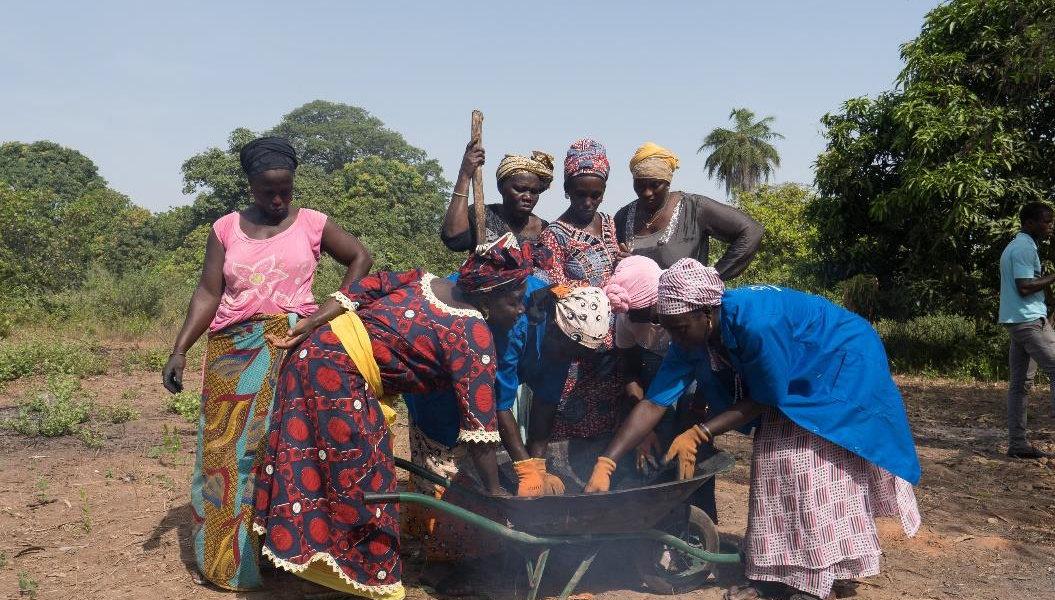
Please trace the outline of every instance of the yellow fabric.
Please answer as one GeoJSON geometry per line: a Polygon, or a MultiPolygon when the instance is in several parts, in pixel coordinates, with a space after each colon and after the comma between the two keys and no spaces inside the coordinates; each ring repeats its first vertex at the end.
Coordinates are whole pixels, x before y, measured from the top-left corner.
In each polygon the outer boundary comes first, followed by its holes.
{"type": "Polygon", "coordinates": [[[322,561],[316,561],[311,563],[305,571],[296,574],[301,578],[343,593],[354,595],[375,600],[402,600],[405,596],[405,590],[400,582],[398,589],[388,593],[384,593],[357,588],[344,581],[329,564],[322,561]]]}
{"type": "Polygon", "coordinates": [[[699,444],[707,440],[708,436],[698,425],[694,425],[674,439],[663,461],[668,462],[677,456],[678,462],[678,479],[686,479],[693,477],[695,473],[696,455],[699,444]]]}
{"type": "Polygon", "coordinates": [[[396,395],[385,395],[380,374],[380,370],[373,355],[369,335],[359,316],[353,311],[347,311],[341,315],[330,321],[331,329],[341,342],[357,369],[372,389],[380,403],[383,415],[387,426],[391,427],[396,417],[395,405],[400,397],[396,395]]]}
{"type": "Polygon", "coordinates": [[[630,169],[633,176],[637,178],[662,179],[668,181],[672,179],[673,171],[679,167],[679,160],[674,153],[652,142],[645,142],[635,153],[630,162],[630,169]]]}
{"type": "Polygon", "coordinates": [[[600,456],[598,458],[591,476],[584,490],[584,493],[605,492],[609,491],[610,485],[610,478],[616,467],[616,463],[608,457],[600,456]]]}

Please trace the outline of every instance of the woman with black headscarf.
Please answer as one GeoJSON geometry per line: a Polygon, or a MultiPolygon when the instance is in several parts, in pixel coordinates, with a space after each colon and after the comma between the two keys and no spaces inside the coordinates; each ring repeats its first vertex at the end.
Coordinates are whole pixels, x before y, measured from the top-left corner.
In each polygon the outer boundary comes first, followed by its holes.
{"type": "MultiPolygon", "coordinates": [[[[262,586],[258,566],[261,544],[251,529],[252,470],[255,457],[265,440],[275,392],[275,381],[284,352],[267,342],[266,335],[303,339],[319,325],[314,316],[319,309],[312,294],[313,276],[322,250],[347,267],[344,287],[367,274],[373,261],[366,247],[323,213],[291,205],[297,161],[295,150],[285,138],[267,137],[251,141],[241,149],[240,162],[249,182],[253,203],[214,222],[207,242],[202,275],[163,373],[163,384],[172,394],[181,391],[186,352],[202,334],[208,331],[195,469],[192,482],[195,555],[203,577],[225,589],[246,590],[262,586]]],[[[336,300],[330,297],[322,308],[336,307],[336,300]]]]}

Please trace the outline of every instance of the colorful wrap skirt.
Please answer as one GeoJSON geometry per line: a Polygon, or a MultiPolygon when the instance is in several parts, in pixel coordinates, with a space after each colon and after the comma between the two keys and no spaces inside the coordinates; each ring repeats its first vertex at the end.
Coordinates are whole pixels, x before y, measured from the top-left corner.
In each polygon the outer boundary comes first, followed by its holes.
{"type": "Polygon", "coordinates": [[[404,597],[399,554],[399,510],[397,504],[363,504],[364,492],[396,492],[396,477],[389,430],[382,406],[330,327],[322,326],[292,352],[282,370],[266,448],[256,481],[254,530],[266,536],[261,550],[276,566],[332,588],[370,598],[396,599],[404,597]]]}
{"type": "Polygon", "coordinates": [[[284,335],[296,320],[296,315],[257,315],[248,320],[228,327],[209,336],[205,358],[195,466],[191,488],[191,500],[194,529],[193,539],[196,561],[201,574],[212,583],[229,590],[252,590],[262,586],[258,562],[260,547],[258,536],[252,531],[253,469],[264,446],[278,372],[284,352],[267,344],[265,334],[284,335]]]}
{"type": "Polygon", "coordinates": [[[745,572],[749,579],[780,582],[801,591],[826,599],[836,580],[871,576],[879,573],[880,546],[875,521],[878,516],[897,516],[907,536],[914,535],[922,522],[911,484],[851,452],[800,427],[774,407],[764,412],[762,424],[754,436],[751,470],[748,525],[745,537],[747,561],[745,572]]]}

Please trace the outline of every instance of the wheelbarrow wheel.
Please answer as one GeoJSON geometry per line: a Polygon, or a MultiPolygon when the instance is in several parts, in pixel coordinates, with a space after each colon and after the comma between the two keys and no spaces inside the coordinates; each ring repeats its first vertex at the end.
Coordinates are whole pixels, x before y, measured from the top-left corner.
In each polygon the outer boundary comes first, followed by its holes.
{"type": "MultiPolygon", "coordinates": [[[[635,557],[636,567],[641,580],[651,592],[659,594],[679,594],[700,588],[711,575],[714,565],[683,553],[660,542],[645,542],[635,557]]],[[[705,512],[694,506],[686,505],[674,511],[659,524],[659,529],[676,536],[692,546],[711,552],[719,552],[720,541],[717,528],[705,512]]]]}

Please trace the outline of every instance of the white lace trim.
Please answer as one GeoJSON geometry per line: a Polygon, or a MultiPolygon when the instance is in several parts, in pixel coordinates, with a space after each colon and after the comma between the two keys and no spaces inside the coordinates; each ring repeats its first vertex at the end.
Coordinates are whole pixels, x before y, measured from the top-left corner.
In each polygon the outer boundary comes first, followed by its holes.
{"type": "Polygon", "coordinates": [[[330,297],[334,298],[346,311],[356,312],[360,303],[352,301],[340,291],[330,294],[330,297]]]}
{"type": "MultiPolygon", "coordinates": [[[[669,240],[678,223],[682,198],[679,197],[667,226],[664,231],[664,234],[657,243],[657,245],[665,245],[669,240]]],[[[627,216],[627,245],[630,250],[634,250],[634,240],[638,237],[649,237],[647,236],[638,236],[634,233],[637,205],[637,200],[629,208],[627,216]]],[[[648,235],[655,235],[654,233],[648,235]]]]}
{"type": "Polygon", "coordinates": [[[494,443],[502,441],[499,431],[471,430],[459,429],[458,442],[490,443],[494,443]]]}
{"type": "Polygon", "coordinates": [[[474,309],[470,309],[454,308],[439,300],[434,293],[431,286],[432,281],[436,279],[436,276],[430,273],[425,273],[421,279],[421,284],[422,292],[428,302],[448,314],[454,316],[460,316],[475,317],[483,320],[483,315],[478,311],[474,309]]]}
{"type": "MultiPolygon", "coordinates": [[[[386,595],[392,594],[404,590],[401,581],[390,584],[375,586],[365,585],[355,581],[346,575],[333,557],[329,553],[317,552],[304,564],[296,564],[277,557],[266,545],[262,545],[262,554],[268,558],[276,566],[293,573],[301,573],[307,570],[312,563],[319,561],[327,563],[344,582],[355,589],[377,594],[386,595]]],[[[255,533],[266,536],[266,529],[254,522],[252,528],[255,533]]]]}

